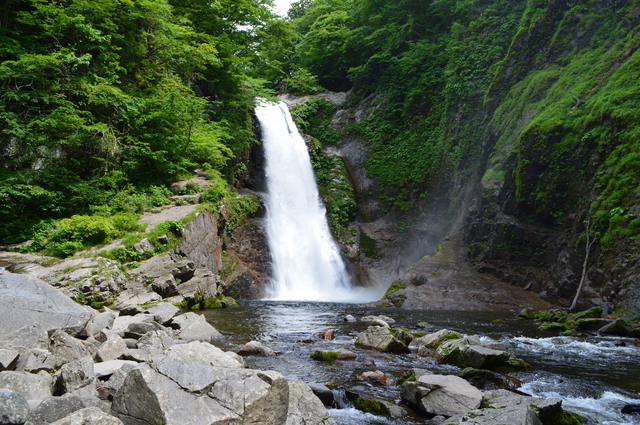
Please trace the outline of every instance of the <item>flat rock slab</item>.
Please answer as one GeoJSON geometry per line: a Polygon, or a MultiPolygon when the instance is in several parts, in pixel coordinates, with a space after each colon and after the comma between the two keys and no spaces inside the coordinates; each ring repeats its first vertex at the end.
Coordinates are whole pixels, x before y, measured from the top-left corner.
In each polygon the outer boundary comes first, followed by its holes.
{"type": "Polygon", "coordinates": [[[528,406],[509,406],[501,409],[483,409],[475,410],[462,414],[454,416],[443,422],[441,425],[460,425],[458,424],[470,425],[542,425],[534,409],[528,406]]]}
{"type": "Polygon", "coordinates": [[[84,329],[87,323],[93,317],[90,312],[45,282],[35,277],[29,275],[4,272],[0,276],[0,312],[0,337],[11,333],[17,329],[38,323],[47,330],[61,329],[72,335],[77,335],[84,329]]]}

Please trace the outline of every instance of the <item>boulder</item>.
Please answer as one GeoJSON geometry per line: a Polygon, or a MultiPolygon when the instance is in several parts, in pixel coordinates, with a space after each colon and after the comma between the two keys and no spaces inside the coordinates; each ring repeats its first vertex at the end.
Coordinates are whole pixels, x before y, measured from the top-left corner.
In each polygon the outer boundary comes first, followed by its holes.
{"type": "Polygon", "coordinates": [[[420,348],[425,347],[429,349],[435,349],[439,347],[443,342],[454,339],[460,339],[463,335],[455,331],[447,329],[443,329],[434,333],[428,334],[413,340],[412,343],[420,348]]]}
{"type": "Polygon", "coordinates": [[[463,413],[479,408],[484,394],[479,390],[460,377],[449,375],[445,376],[441,375],[423,375],[414,382],[404,382],[401,388],[401,397],[410,405],[420,411],[429,415],[434,415],[451,416],[463,413]]]}
{"type": "Polygon", "coordinates": [[[6,370],[15,370],[18,363],[18,360],[20,353],[18,350],[10,349],[6,349],[2,348],[4,349],[0,349],[0,372],[6,370]]]}
{"type": "Polygon", "coordinates": [[[366,322],[372,322],[376,320],[379,320],[384,322],[390,325],[391,324],[395,323],[394,319],[385,315],[378,315],[376,316],[370,315],[361,318],[361,321],[366,322]]]}
{"type": "Polygon", "coordinates": [[[120,335],[114,332],[108,332],[107,336],[108,336],[107,340],[99,347],[95,355],[96,361],[101,362],[105,362],[111,360],[115,360],[119,358],[123,355],[127,348],[126,344],[123,339],[120,335]]]}
{"type": "Polygon", "coordinates": [[[175,345],[169,348],[166,353],[168,357],[189,365],[203,365],[227,368],[242,368],[243,366],[239,361],[211,344],[203,342],[194,341],[187,344],[183,344],[175,345]]]}
{"type": "Polygon", "coordinates": [[[172,276],[177,280],[181,282],[185,282],[191,279],[194,275],[196,268],[195,262],[188,260],[179,261],[171,271],[172,276]]]}
{"type": "Polygon", "coordinates": [[[95,352],[95,346],[73,337],[62,330],[55,330],[51,336],[50,349],[51,353],[67,361],[73,361],[88,356],[93,356],[95,352]]]}
{"type": "Polygon", "coordinates": [[[394,386],[396,382],[395,378],[386,374],[381,371],[378,370],[374,371],[367,371],[361,374],[357,379],[365,381],[375,385],[390,386],[394,386]]]}
{"type": "Polygon", "coordinates": [[[68,416],[53,423],[50,425],[123,425],[123,422],[116,418],[104,412],[96,407],[88,407],[77,411],[68,416]]]}
{"type": "Polygon", "coordinates": [[[378,350],[378,351],[394,353],[409,353],[410,351],[406,344],[395,337],[392,332],[388,327],[374,326],[369,326],[366,331],[358,336],[355,343],[362,348],[378,350]]]}
{"type": "Polygon", "coordinates": [[[502,409],[484,409],[474,410],[461,414],[453,416],[441,423],[441,425],[456,425],[460,424],[477,425],[499,425],[503,424],[514,425],[542,425],[542,423],[536,414],[534,409],[528,406],[509,406],[502,409]]]}
{"type": "Polygon", "coordinates": [[[58,372],[54,375],[55,383],[55,393],[60,395],[72,392],[85,387],[90,387],[94,385],[96,380],[94,369],[94,363],[92,357],[88,356],[68,363],[62,366],[58,372]]]}
{"type": "Polygon", "coordinates": [[[449,340],[441,343],[434,352],[433,357],[440,363],[457,365],[463,367],[471,367],[479,369],[493,369],[501,367],[506,367],[518,369],[523,369],[528,366],[521,360],[517,359],[511,350],[507,346],[488,339],[481,339],[477,336],[466,336],[461,338],[449,340]]]}
{"type": "Polygon", "coordinates": [[[243,346],[237,353],[238,355],[243,356],[250,356],[254,355],[263,356],[276,356],[275,351],[269,348],[264,346],[264,345],[257,341],[250,341],[243,346]]]}
{"type": "Polygon", "coordinates": [[[143,365],[129,372],[122,386],[115,395],[112,406],[112,413],[120,418],[127,425],[135,425],[147,423],[173,425],[181,425],[185,423],[185,418],[190,418],[189,423],[193,425],[221,423],[249,423],[282,424],[287,420],[289,393],[287,381],[277,371],[261,372],[244,369],[225,368],[202,365],[181,364],[177,361],[168,361],[165,365],[152,367],[148,365],[143,365]],[[199,390],[203,393],[195,393],[189,390],[199,390]]]}
{"type": "Polygon", "coordinates": [[[549,399],[538,398],[515,393],[504,389],[485,391],[483,403],[486,407],[496,409],[502,409],[506,407],[519,405],[524,406],[530,406],[535,410],[537,414],[543,417],[551,417],[562,410],[562,400],[553,398],[549,399]]]}
{"type": "Polygon", "coordinates": [[[95,376],[99,379],[106,379],[113,375],[117,371],[121,369],[127,365],[135,368],[138,364],[134,361],[120,360],[110,360],[103,362],[94,364],[94,372],[95,376]]]}
{"type": "Polygon", "coordinates": [[[50,351],[38,348],[35,348],[20,355],[20,360],[17,365],[16,370],[34,373],[41,371],[49,372],[50,373],[60,368],[66,361],[66,360],[50,352],[50,351]]]}
{"type": "Polygon", "coordinates": [[[115,320],[117,316],[116,313],[110,310],[97,314],[93,319],[91,319],[87,324],[85,330],[85,334],[90,337],[95,335],[99,332],[105,329],[111,329],[115,320]]]}
{"type": "Polygon", "coordinates": [[[13,425],[20,425],[26,422],[29,411],[29,406],[24,396],[20,393],[1,388],[0,389],[0,424],[13,425]]]}
{"type": "Polygon", "coordinates": [[[22,394],[32,408],[36,407],[43,400],[52,395],[51,389],[52,383],[52,378],[48,375],[26,373],[25,372],[4,371],[0,373],[0,388],[6,389],[12,391],[22,394]]]}
{"type": "Polygon", "coordinates": [[[0,321],[0,337],[12,333],[17,329],[38,323],[46,330],[62,329],[72,335],[77,335],[84,329],[87,323],[93,317],[90,312],[45,282],[30,275],[5,272],[0,275],[0,321]]]}
{"type": "Polygon", "coordinates": [[[309,383],[308,385],[316,397],[318,397],[323,404],[324,405],[329,407],[333,407],[334,403],[334,395],[333,391],[326,386],[322,384],[316,383],[309,383]]]}
{"type": "Polygon", "coordinates": [[[154,251],[154,247],[152,243],[147,239],[149,238],[145,238],[140,241],[141,242],[135,243],[133,247],[138,253],[142,254],[148,251],[154,251]]]}
{"type": "Polygon", "coordinates": [[[137,344],[137,349],[146,351],[153,357],[162,354],[175,343],[174,339],[165,331],[160,330],[158,331],[153,331],[146,335],[145,335],[138,339],[137,344]]]}
{"type": "Polygon", "coordinates": [[[207,322],[204,316],[191,312],[186,313],[172,318],[172,324],[177,326],[179,330],[179,338],[185,340],[189,340],[210,341],[216,338],[222,337],[222,334],[207,322]]]}
{"type": "Polygon", "coordinates": [[[490,390],[505,389],[513,391],[520,387],[520,381],[517,379],[487,370],[483,369],[465,368],[461,373],[461,377],[477,388],[483,390],[490,390]]]}
{"type": "Polygon", "coordinates": [[[159,277],[153,280],[151,284],[151,288],[154,292],[158,294],[163,298],[168,298],[174,296],[179,295],[178,286],[176,281],[173,275],[169,274],[164,276],[159,277]]]}
{"type": "Polygon", "coordinates": [[[349,314],[344,317],[344,321],[348,322],[353,323],[357,322],[357,320],[353,315],[349,314]]]}
{"type": "Polygon", "coordinates": [[[312,390],[306,383],[299,381],[292,381],[288,383],[289,389],[289,401],[288,412],[286,420],[286,425],[336,425],[335,421],[328,413],[321,400],[316,396],[312,390]]]}
{"type": "Polygon", "coordinates": [[[617,319],[601,327],[597,332],[600,335],[605,335],[628,336],[631,334],[633,328],[627,323],[622,319],[617,319]]]}
{"type": "Polygon", "coordinates": [[[159,323],[164,325],[171,321],[176,314],[180,312],[180,309],[170,303],[163,303],[158,305],[147,310],[147,312],[153,316],[154,320],[159,323]]]}
{"type": "Polygon", "coordinates": [[[124,335],[124,333],[129,331],[129,327],[133,324],[154,322],[154,316],[150,314],[137,314],[135,315],[121,315],[116,318],[113,323],[112,330],[114,332],[124,335]]]}
{"type": "Polygon", "coordinates": [[[127,306],[121,309],[118,314],[120,316],[136,316],[134,315],[145,313],[145,310],[141,307],[137,305],[130,305],[132,306],[127,306]]]}
{"type": "Polygon", "coordinates": [[[0,334],[0,339],[4,348],[11,348],[23,352],[25,352],[33,348],[38,348],[48,350],[49,348],[49,336],[46,328],[42,324],[36,323],[16,330],[2,337],[0,334]]]}
{"type": "Polygon", "coordinates": [[[71,394],[66,394],[60,397],[51,396],[44,400],[33,410],[29,416],[29,424],[38,425],[43,425],[51,423],[66,417],[74,412],[87,407],[79,396],[71,394]]]}

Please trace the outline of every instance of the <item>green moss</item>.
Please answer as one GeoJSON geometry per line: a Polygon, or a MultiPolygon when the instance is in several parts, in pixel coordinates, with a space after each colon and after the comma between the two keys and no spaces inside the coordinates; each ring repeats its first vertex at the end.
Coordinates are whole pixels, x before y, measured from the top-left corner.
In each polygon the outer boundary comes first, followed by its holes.
{"type": "Polygon", "coordinates": [[[396,282],[395,280],[387,290],[385,294],[382,298],[386,298],[391,294],[401,289],[405,289],[406,288],[406,284],[400,282],[404,282],[401,280],[397,280],[396,282]]]}
{"type": "Polygon", "coordinates": [[[411,370],[408,374],[406,373],[397,380],[397,385],[400,386],[405,382],[413,382],[417,381],[417,378],[414,370],[411,370]]]}
{"type": "MultiPolygon", "coordinates": [[[[452,332],[444,335],[435,341],[429,344],[424,345],[428,348],[435,349],[437,348],[445,342],[451,340],[460,339],[461,337],[459,334],[452,332]]],[[[445,352],[445,355],[449,353],[452,347],[446,347],[445,350],[448,349],[450,350],[445,352]]]]}
{"type": "Polygon", "coordinates": [[[366,413],[370,413],[376,415],[390,417],[390,411],[388,407],[383,403],[376,400],[364,399],[358,396],[353,403],[355,408],[361,411],[366,413]]]}
{"type": "Polygon", "coordinates": [[[543,425],[580,425],[581,423],[577,416],[561,408],[559,411],[555,411],[552,413],[546,413],[540,412],[539,416],[541,421],[543,425]]]}
{"type": "Polygon", "coordinates": [[[588,310],[572,314],[570,316],[572,320],[576,321],[580,319],[598,319],[602,317],[603,310],[600,306],[596,306],[588,310]]]}
{"type": "Polygon", "coordinates": [[[567,325],[563,323],[551,322],[546,322],[546,323],[541,324],[540,329],[546,331],[557,331],[564,332],[570,329],[568,327],[567,325]]]}
{"type": "Polygon", "coordinates": [[[329,351],[316,351],[310,354],[311,359],[318,361],[333,361],[337,359],[338,355],[338,353],[329,351]]]}
{"type": "Polygon", "coordinates": [[[361,231],[359,239],[360,241],[360,245],[362,248],[365,255],[370,258],[377,258],[379,254],[379,250],[377,246],[377,242],[373,238],[369,237],[366,233],[361,231]]]}

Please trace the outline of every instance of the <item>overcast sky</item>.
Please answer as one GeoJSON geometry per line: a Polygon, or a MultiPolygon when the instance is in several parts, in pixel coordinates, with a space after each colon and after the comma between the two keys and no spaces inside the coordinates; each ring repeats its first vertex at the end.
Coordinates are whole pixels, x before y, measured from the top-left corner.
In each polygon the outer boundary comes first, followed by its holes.
{"type": "Polygon", "coordinates": [[[276,0],[274,1],[275,7],[275,11],[279,14],[283,16],[286,16],[288,10],[290,5],[294,0],[276,0]]]}

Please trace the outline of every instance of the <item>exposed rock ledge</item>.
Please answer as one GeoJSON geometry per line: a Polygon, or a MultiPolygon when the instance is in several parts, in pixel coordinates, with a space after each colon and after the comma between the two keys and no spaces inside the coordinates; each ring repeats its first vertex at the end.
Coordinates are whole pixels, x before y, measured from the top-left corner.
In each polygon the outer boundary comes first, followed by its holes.
{"type": "Polygon", "coordinates": [[[387,296],[380,304],[392,305],[406,309],[450,310],[509,311],[528,307],[537,310],[551,309],[551,304],[543,300],[535,293],[508,284],[493,277],[477,272],[467,259],[467,249],[458,233],[457,234],[444,240],[435,256],[427,256],[415,263],[405,277],[395,282],[387,296]]]}

